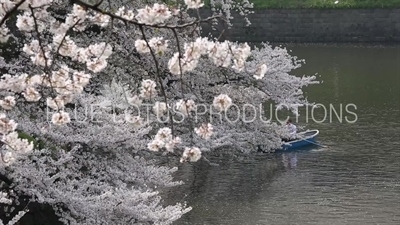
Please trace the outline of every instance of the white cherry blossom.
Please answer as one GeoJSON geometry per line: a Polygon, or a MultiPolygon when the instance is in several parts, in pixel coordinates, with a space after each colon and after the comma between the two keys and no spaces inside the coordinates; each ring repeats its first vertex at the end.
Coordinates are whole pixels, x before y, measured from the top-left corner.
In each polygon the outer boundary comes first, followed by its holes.
{"type": "MultiPolygon", "coordinates": [[[[182,153],[181,162],[195,162],[201,159],[204,150],[212,150],[216,147],[229,145],[241,152],[249,143],[243,143],[249,135],[257,141],[260,137],[259,128],[276,129],[271,125],[264,127],[260,124],[235,126],[219,123],[210,124],[207,112],[198,118],[186,118],[182,123],[171,123],[158,119],[160,115],[169,117],[170,107],[177,113],[193,113],[198,102],[212,102],[216,110],[225,111],[233,104],[228,94],[240,103],[247,102],[258,104],[262,90],[268,90],[276,102],[303,103],[303,99],[295,95],[288,97],[285,91],[275,87],[282,86],[282,75],[289,89],[301,94],[301,87],[315,82],[312,77],[297,78],[287,73],[299,64],[283,50],[275,50],[266,45],[252,50],[246,43],[240,44],[228,41],[219,42],[215,37],[203,38],[197,17],[190,14],[205,4],[199,0],[186,0],[169,5],[156,4],[143,7],[147,2],[142,0],[132,1],[128,4],[124,1],[78,1],[72,5],[65,1],[41,0],[26,0],[0,28],[0,41],[8,41],[9,36],[23,47],[20,55],[4,55],[0,60],[4,73],[0,79],[0,107],[10,115],[0,114],[0,137],[3,144],[0,166],[9,167],[5,175],[15,181],[16,195],[27,194],[34,201],[54,206],[62,221],[74,224],[90,224],[97,219],[104,224],[116,222],[130,224],[133,217],[138,223],[171,224],[191,209],[185,206],[177,204],[171,207],[164,207],[154,185],[175,186],[178,182],[173,183],[171,173],[176,170],[146,162],[152,153],[136,154],[144,149],[160,151],[171,156],[182,153]],[[252,71],[255,78],[264,76],[266,69],[257,65],[276,65],[265,61],[275,54],[280,63],[274,69],[274,74],[268,82],[258,81],[257,92],[252,89],[251,77],[245,77],[243,71],[252,71]],[[96,122],[89,120],[87,113],[97,103],[103,104],[95,110],[96,122]],[[107,94],[102,90],[112,79],[117,81],[107,94]],[[29,140],[44,140],[44,146],[39,142],[40,149],[33,151],[34,145],[29,140]],[[154,112],[145,119],[140,112],[146,107],[154,112]],[[113,20],[102,12],[117,15],[120,19],[113,20]],[[117,213],[103,208],[110,205],[116,207],[117,213]],[[150,53],[150,49],[156,55],[157,67],[150,53]],[[49,124],[47,111],[53,111],[49,124]],[[222,132],[218,136],[214,134],[214,129],[222,132]],[[174,30],[178,32],[178,42],[175,38],[174,30]],[[117,108],[102,107],[115,104],[117,108]],[[239,76],[244,79],[233,82],[239,76]],[[64,207],[55,206],[55,201],[64,207]],[[90,4],[99,8],[84,6],[90,4]],[[84,165],[88,170],[80,170],[84,165]]],[[[0,18],[21,1],[12,0],[0,0],[0,18]]],[[[231,9],[236,5],[240,11],[241,5],[226,0],[220,15],[229,19],[231,9]]],[[[263,133],[262,139],[274,140],[275,136],[269,133],[263,133]]],[[[16,223],[23,213],[16,213],[11,223],[16,223]]],[[[278,137],[276,145],[281,145],[278,137]]]]}
{"type": "Polygon", "coordinates": [[[146,42],[147,41],[141,40],[136,40],[135,43],[135,47],[139,53],[149,53],[150,51],[150,50],[147,45],[146,42]]]}
{"type": "Polygon", "coordinates": [[[38,100],[42,97],[41,96],[38,91],[34,88],[33,87],[29,87],[25,90],[26,91],[22,93],[25,98],[28,102],[33,102],[40,101],[38,100]]]}
{"type": "Polygon", "coordinates": [[[144,119],[139,116],[134,116],[130,114],[126,114],[125,116],[125,120],[129,123],[133,125],[133,126],[137,128],[142,126],[144,123],[144,119]]]}
{"type": "Polygon", "coordinates": [[[0,105],[3,109],[8,110],[9,110],[13,109],[16,104],[16,101],[14,96],[8,96],[3,99],[5,100],[0,100],[0,105]]]}
{"type": "Polygon", "coordinates": [[[160,129],[159,130],[156,135],[155,138],[155,140],[159,140],[163,142],[164,143],[166,143],[172,140],[172,132],[170,128],[166,127],[160,129]]]}
{"type": "Polygon", "coordinates": [[[165,143],[165,147],[168,152],[174,152],[174,150],[175,146],[181,143],[181,138],[177,137],[176,137],[167,143],[165,143]]]}
{"type": "Polygon", "coordinates": [[[27,140],[18,138],[18,133],[16,132],[12,132],[8,134],[3,136],[1,141],[6,144],[8,150],[11,150],[20,154],[23,154],[28,153],[32,151],[34,147],[32,142],[30,142],[27,140]]]}
{"type": "MultiPolygon", "coordinates": [[[[2,158],[2,160],[6,165],[10,165],[17,159],[14,156],[13,152],[12,151],[8,151],[5,153],[4,154],[2,158]]],[[[6,203],[6,204],[9,202],[4,202],[4,199],[1,199],[0,203],[6,203]]],[[[10,204],[13,202],[10,200],[12,202],[8,203],[10,204]]]]}
{"type": "Polygon", "coordinates": [[[132,95],[134,96],[129,96],[127,97],[127,101],[129,105],[138,107],[141,106],[142,102],[142,101],[139,97],[138,95],[132,95]]]}
{"type": "Polygon", "coordinates": [[[213,126],[209,123],[207,124],[202,124],[199,128],[195,128],[195,130],[196,134],[200,136],[201,138],[206,139],[206,140],[210,138],[213,133],[213,126]]]}
{"type": "Polygon", "coordinates": [[[195,110],[195,103],[194,101],[190,99],[185,101],[186,100],[180,99],[176,104],[176,109],[180,112],[187,116],[190,112],[195,110]]]}
{"type": "Polygon", "coordinates": [[[128,10],[124,7],[126,6],[121,6],[123,7],[120,7],[116,13],[116,15],[121,17],[127,20],[133,20],[135,17],[135,13],[134,15],[133,10],[128,10]]]}
{"type": "Polygon", "coordinates": [[[156,88],[156,83],[153,81],[149,79],[145,80],[143,80],[142,83],[140,93],[140,97],[147,99],[154,98],[156,95],[157,97],[157,92],[155,88],[156,88]]]}
{"type": "Polygon", "coordinates": [[[38,40],[32,40],[30,44],[28,45],[29,44],[24,44],[23,50],[26,54],[31,55],[35,54],[35,53],[39,52],[40,48],[38,40]]]}
{"type": "Polygon", "coordinates": [[[232,101],[230,97],[229,96],[225,94],[222,94],[214,98],[213,102],[213,106],[218,110],[221,111],[225,111],[232,105],[232,101]]]}
{"type": "Polygon", "coordinates": [[[181,73],[180,69],[181,70],[179,63],[179,53],[175,53],[172,58],[168,61],[168,67],[171,73],[175,75],[179,75],[181,73]]]}
{"type": "Polygon", "coordinates": [[[146,5],[145,8],[139,9],[137,15],[134,17],[141,23],[147,24],[149,25],[153,25],[163,23],[172,16],[171,11],[163,4],[161,4],[155,3],[152,8],[146,5]]]}
{"type": "Polygon", "coordinates": [[[41,85],[44,83],[44,76],[40,75],[34,75],[26,79],[26,84],[29,86],[33,87],[41,85]]]}
{"type": "Polygon", "coordinates": [[[154,114],[156,114],[159,118],[162,114],[163,115],[167,112],[168,108],[166,103],[164,102],[160,102],[158,101],[154,103],[153,110],[154,114]]]}
{"type": "Polygon", "coordinates": [[[198,161],[201,157],[201,152],[199,148],[195,147],[190,148],[186,147],[184,151],[180,160],[181,164],[182,163],[186,161],[194,162],[198,161]]]}
{"type": "Polygon", "coordinates": [[[89,46],[86,51],[86,53],[88,56],[89,57],[93,59],[91,60],[97,59],[101,59],[106,60],[112,53],[112,47],[111,45],[104,42],[99,43],[90,45],[89,46]]]}
{"type": "Polygon", "coordinates": [[[79,85],[84,87],[85,86],[89,83],[91,76],[91,75],[86,73],[83,71],[75,71],[73,74],[73,80],[76,85],[79,85]]]}
{"type": "Polygon", "coordinates": [[[103,59],[97,59],[99,60],[92,61],[88,61],[87,64],[87,68],[92,71],[96,73],[100,72],[104,69],[105,69],[107,65],[107,61],[103,59]]]}
{"type": "Polygon", "coordinates": [[[45,51],[44,54],[42,50],[39,50],[39,52],[31,56],[31,61],[36,65],[44,67],[47,67],[52,64],[52,62],[51,55],[49,51],[45,51]]]}
{"type": "Polygon", "coordinates": [[[59,49],[59,53],[63,56],[68,56],[72,58],[77,54],[78,47],[77,46],[74,42],[69,36],[65,36],[65,38],[64,38],[64,34],[58,34],[53,37],[53,44],[54,44],[56,49],[59,49]],[[62,41],[62,45],[61,43],[62,41]]]}
{"type": "Polygon", "coordinates": [[[71,121],[70,117],[68,113],[63,111],[59,111],[61,112],[54,113],[52,116],[52,123],[59,126],[64,125],[70,122],[71,121]]]}
{"type": "Polygon", "coordinates": [[[50,98],[47,98],[46,102],[47,106],[55,110],[60,110],[64,108],[65,103],[63,98],[58,96],[57,97],[53,99],[49,97],[50,98]]]}
{"type": "Polygon", "coordinates": [[[149,40],[149,44],[152,49],[157,53],[165,53],[163,52],[167,51],[168,45],[168,40],[164,40],[164,38],[162,37],[154,37],[149,40]]]}
{"type": "Polygon", "coordinates": [[[84,24],[87,14],[87,11],[81,6],[77,4],[74,4],[73,7],[72,13],[68,14],[67,18],[65,20],[65,25],[68,27],[72,27],[73,25],[73,30],[79,31],[83,31],[86,27],[84,24]]]}
{"type": "Polygon", "coordinates": [[[95,13],[95,15],[94,16],[90,16],[89,19],[89,20],[95,24],[100,26],[103,27],[107,27],[110,22],[111,18],[110,16],[100,13],[95,13]]]}
{"type": "Polygon", "coordinates": [[[17,124],[14,120],[10,120],[6,118],[6,115],[1,113],[0,116],[0,133],[2,134],[6,134],[13,131],[17,128],[17,124]]]}
{"type": "Polygon", "coordinates": [[[204,6],[204,2],[203,4],[202,0],[186,0],[184,1],[188,8],[191,9],[196,9],[200,8],[204,6]]]}
{"type": "Polygon", "coordinates": [[[25,11],[23,15],[17,15],[17,22],[16,24],[19,30],[26,32],[29,32],[34,30],[35,28],[35,23],[33,18],[30,13],[26,12],[25,11]]]}
{"type": "Polygon", "coordinates": [[[163,142],[160,140],[154,139],[156,140],[151,141],[147,146],[147,148],[151,151],[160,151],[163,147],[165,145],[164,142],[163,142]]]}
{"type": "Polygon", "coordinates": [[[267,71],[268,70],[266,65],[264,64],[262,64],[262,65],[258,67],[256,72],[254,76],[257,79],[261,79],[263,78],[267,71]]]}

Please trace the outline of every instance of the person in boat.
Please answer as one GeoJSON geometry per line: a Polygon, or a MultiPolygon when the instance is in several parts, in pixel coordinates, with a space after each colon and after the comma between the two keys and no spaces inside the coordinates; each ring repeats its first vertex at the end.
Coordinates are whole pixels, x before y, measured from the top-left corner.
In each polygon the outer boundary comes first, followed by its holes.
{"type": "Polygon", "coordinates": [[[297,128],[296,125],[293,124],[291,119],[289,118],[286,123],[286,126],[288,130],[288,134],[289,138],[282,138],[282,141],[287,142],[297,139],[295,137],[297,132],[297,128]]]}

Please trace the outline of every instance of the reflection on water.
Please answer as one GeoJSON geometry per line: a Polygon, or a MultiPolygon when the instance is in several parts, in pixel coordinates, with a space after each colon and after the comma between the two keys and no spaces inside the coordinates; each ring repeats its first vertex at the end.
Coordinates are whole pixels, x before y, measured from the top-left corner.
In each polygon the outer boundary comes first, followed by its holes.
{"type": "Polygon", "coordinates": [[[283,154],[282,157],[282,162],[285,168],[292,169],[296,168],[297,166],[297,153],[295,152],[296,153],[291,153],[283,154]]]}
{"type": "Polygon", "coordinates": [[[320,130],[319,142],[330,147],[326,148],[311,146],[307,149],[297,151],[269,154],[254,154],[242,160],[211,158],[210,161],[217,162],[220,166],[210,166],[203,164],[183,165],[176,177],[186,182],[178,191],[180,201],[182,196],[194,209],[175,224],[225,224],[229,225],[256,224],[394,224],[400,224],[400,47],[390,47],[385,48],[344,46],[340,47],[320,46],[292,46],[293,54],[306,59],[308,64],[294,73],[299,75],[319,73],[324,81],[322,85],[308,87],[306,91],[310,101],[326,104],[355,103],[357,107],[358,120],[355,124],[341,123],[336,120],[332,122],[305,124],[304,114],[299,120],[299,125],[307,128],[320,130]]]}

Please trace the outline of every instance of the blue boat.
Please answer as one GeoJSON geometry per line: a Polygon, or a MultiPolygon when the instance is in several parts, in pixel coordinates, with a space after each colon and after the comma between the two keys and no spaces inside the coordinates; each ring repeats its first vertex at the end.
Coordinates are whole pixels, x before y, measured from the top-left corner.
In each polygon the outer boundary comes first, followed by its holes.
{"type": "Polygon", "coordinates": [[[319,133],[319,131],[317,130],[308,130],[306,131],[297,133],[297,134],[299,138],[296,139],[288,142],[284,142],[280,150],[292,150],[297,149],[311,145],[319,145],[315,143],[316,138],[319,133]]]}

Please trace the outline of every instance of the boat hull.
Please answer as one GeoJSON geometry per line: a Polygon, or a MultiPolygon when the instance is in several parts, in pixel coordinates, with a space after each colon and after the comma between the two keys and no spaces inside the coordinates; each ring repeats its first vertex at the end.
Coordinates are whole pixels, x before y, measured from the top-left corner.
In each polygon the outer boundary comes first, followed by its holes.
{"type": "Polygon", "coordinates": [[[284,143],[279,150],[293,150],[308,146],[313,145],[315,145],[316,138],[319,133],[319,131],[317,130],[309,130],[309,131],[298,133],[298,135],[303,136],[302,138],[288,142],[284,143]]]}

